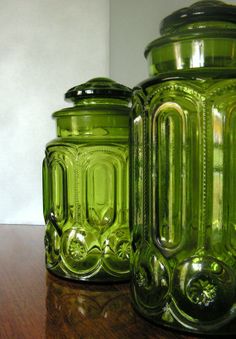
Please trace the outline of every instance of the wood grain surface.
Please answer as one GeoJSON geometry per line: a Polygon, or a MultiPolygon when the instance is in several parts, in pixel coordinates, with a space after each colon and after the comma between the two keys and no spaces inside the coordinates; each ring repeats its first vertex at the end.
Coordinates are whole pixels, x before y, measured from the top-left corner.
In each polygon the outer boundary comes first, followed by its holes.
{"type": "Polygon", "coordinates": [[[0,338],[19,339],[57,338],[80,339],[113,339],[117,338],[121,339],[132,338],[138,339],[147,338],[175,338],[184,339],[197,337],[179,333],[155,326],[142,318],[133,310],[130,299],[129,284],[100,285],[73,282],[55,277],[46,271],[44,263],[44,250],[43,246],[44,228],[40,226],[8,225],[0,225],[0,338]]]}

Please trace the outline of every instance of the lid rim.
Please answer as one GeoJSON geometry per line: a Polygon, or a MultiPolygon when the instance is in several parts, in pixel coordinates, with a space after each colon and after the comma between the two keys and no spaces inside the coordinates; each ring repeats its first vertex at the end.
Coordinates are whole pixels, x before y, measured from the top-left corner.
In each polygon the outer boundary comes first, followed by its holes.
{"type": "Polygon", "coordinates": [[[131,93],[131,92],[120,90],[114,90],[100,89],[91,90],[89,89],[81,91],[76,88],[75,87],[74,91],[67,92],[65,95],[65,99],[68,100],[74,99],[79,98],[77,99],[92,98],[99,98],[97,97],[104,98],[114,98],[114,99],[118,98],[123,98],[125,99],[130,97],[131,93]]]}
{"type": "Polygon", "coordinates": [[[77,101],[82,99],[97,98],[106,98],[123,99],[127,99],[131,98],[132,92],[130,88],[120,84],[108,78],[93,78],[87,82],[74,87],[68,90],[65,94],[65,100],[72,101],[77,101]]]}

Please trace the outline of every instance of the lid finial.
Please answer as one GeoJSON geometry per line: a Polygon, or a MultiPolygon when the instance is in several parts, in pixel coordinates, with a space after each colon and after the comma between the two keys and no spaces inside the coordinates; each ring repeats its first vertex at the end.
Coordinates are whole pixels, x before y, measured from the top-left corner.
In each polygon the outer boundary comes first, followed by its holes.
{"type": "Polygon", "coordinates": [[[126,99],[131,97],[132,91],[131,89],[112,80],[108,78],[102,77],[98,77],[92,79],[85,83],[76,86],[68,90],[65,95],[65,100],[76,101],[80,99],[97,97],[105,98],[109,98],[126,99]]]}

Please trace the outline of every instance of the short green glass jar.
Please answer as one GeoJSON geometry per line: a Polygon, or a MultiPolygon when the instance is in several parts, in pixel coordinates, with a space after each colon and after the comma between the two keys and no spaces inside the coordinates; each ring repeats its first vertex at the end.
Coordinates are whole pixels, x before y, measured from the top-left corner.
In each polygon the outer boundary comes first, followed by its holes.
{"type": "Polygon", "coordinates": [[[149,44],[145,52],[151,77],[139,85],[134,92],[131,133],[131,215],[130,220],[132,231],[132,293],[135,306],[140,313],[154,322],[177,329],[206,334],[236,334],[236,139],[236,7],[217,1],[201,1],[189,7],[178,11],[163,20],[161,27],[162,37],[149,44]]]}
{"type": "Polygon", "coordinates": [[[129,119],[131,90],[126,87],[106,78],[95,78],[84,84],[74,87],[66,93],[65,98],[73,102],[73,107],[63,109],[52,114],[56,120],[58,138],[47,144],[45,158],[43,164],[43,183],[44,215],[46,224],[45,241],[46,265],[49,271],[63,277],[77,280],[100,281],[111,281],[128,280],[130,272],[130,237],[128,221],[128,180],[128,151],[129,119]]]}

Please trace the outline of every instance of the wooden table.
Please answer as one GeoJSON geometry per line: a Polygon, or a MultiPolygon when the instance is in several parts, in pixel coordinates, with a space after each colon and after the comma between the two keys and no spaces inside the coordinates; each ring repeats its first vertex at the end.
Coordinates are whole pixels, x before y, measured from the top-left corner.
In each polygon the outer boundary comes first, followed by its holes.
{"type": "Polygon", "coordinates": [[[46,271],[44,263],[44,250],[43,246],[44,228],[40,226],[6,225],[0,225],[0,338],[18,339],[59,338],[111,339],[116,338],[122,339],[131,338],[139,339],[146,338],[179,338],[186,339],[195,337],[169,331],[151,324],[139,316],[133,309],[130,301],[129,284],[122,284],[100,285],[70,282],[53,276],[46,271]]]}

